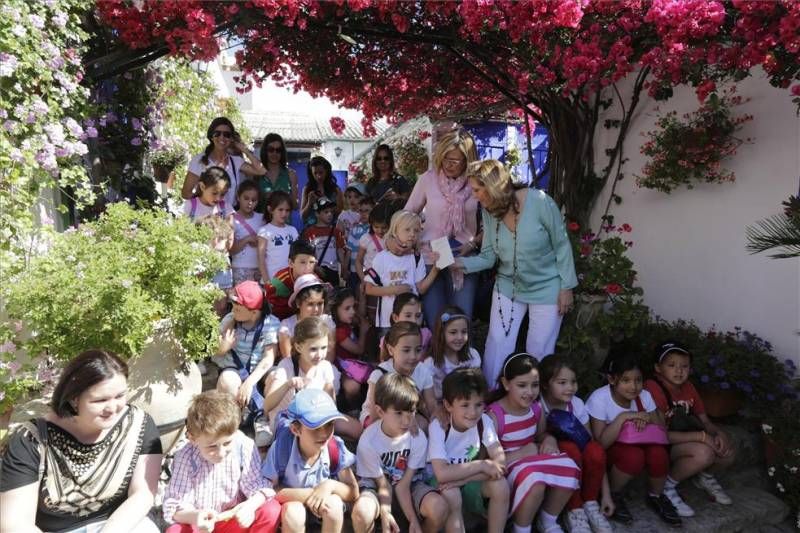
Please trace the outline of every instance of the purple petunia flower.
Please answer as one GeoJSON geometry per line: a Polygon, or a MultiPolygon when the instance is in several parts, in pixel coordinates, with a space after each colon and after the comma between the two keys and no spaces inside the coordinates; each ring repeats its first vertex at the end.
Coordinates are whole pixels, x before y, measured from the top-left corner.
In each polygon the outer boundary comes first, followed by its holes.
{"type": "Polygon", "coordinates": [[[722,368],[719,368],[715,370],[715,375],[718,377],[723,377],[726,375],[726,371],[722,368]]]}
{"type": "Polygon", "coordinates": [[[767,394],[766,395],[766,399],[769,401],[774,401],[775,399],[775,398],[774,394],[769,393],[767,394]]]}
{"type": "Polygon", "coordinates": [[[719,385],[721,389],[726,390],[730,388],[730,384],[726,382],[721,382],[719,385]]]}
{"type": "Polygon", "coordinates": [[[701,382],[703,383],[707,383],[711,380],[710,379],[708,375],[702,375],[700,379],[701,382]]]}
{"type": "Polygon", "coordinates": [[[130,144],[136,146],[140,146],[142,143],[142,141],[139,137],[135,137],[131,139],[130,144]]]}

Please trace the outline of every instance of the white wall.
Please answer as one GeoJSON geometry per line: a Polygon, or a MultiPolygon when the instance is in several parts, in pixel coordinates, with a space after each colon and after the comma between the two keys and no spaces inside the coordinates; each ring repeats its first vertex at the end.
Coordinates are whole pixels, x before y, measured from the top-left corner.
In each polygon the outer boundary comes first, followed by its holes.
{"type": "MultiPolygon", "coordinates": [[[[788,91],[773,88],[760,72],[738,84],[736,92],[753,100],[737,108],[739,113],[753,114],[754,119],[744,125],[741,136],[754,138],[753,144],[744,146],[724,165],[736,173],[735,183],[698,185],[693,190],[681,189],[669,195],[636,187],[633,175],[639,173],[646,159],[638,152],[644,138],[640,134],[654,128],[656,106],[663,112],[675,109],[679,114],[697,109],[699,103],[692,89],[681,86],[670,101],[657,103],[645,95],[625,143],[625,179],[618,184],[617,191],[623,198],[623,204],[611,208],[617,224],[628,222],[633,227],[631,255],[645,294],[645,302],[657,314],[667,319],[694,319],[701,327],[727,330],[739,325],[761,336],[773,344],[776,355],[800,361],[800,259],[769,259],[766,254],[749,255],[746,249],[745,228],[757,220],[781,212],[781,202],[791,194],[797,194],[800,175],[800,122],[788,91]]],[[[600,127],[596,154],[602,154],[614,136],[600,127]]],[[[594,213],[593,226],[597,227],[610,190],[608,186],[594,213]]],[[[618,117],[613,107],[600,120],[618,117]]],[[[597,169],[605,166],[604,156],[598,155],[597,169]]]]}

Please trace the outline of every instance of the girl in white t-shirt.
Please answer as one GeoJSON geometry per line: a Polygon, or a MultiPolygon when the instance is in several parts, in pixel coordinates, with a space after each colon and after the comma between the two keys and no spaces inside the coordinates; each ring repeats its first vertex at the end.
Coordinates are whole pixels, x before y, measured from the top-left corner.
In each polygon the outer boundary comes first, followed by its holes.
{"type": "Polygon", "coordinates": [[[369,216],[370,230],[359,239],[358,248],[355,260],[355,270],[360,279],[359,288],[359,315],[368,319],[373,326],[379,297],[366,295],[365,290],[364,278],[368,270],[372,268],[375,256],[385,248],[384,237],[389,227],[389,211],[384,205],[373,206],[369,216]]]}
{"type": "Polygon", "coordinates": [[[411,292],[418,294],[425,294],[440,271],[434,264],[426,275],[425,262],[416,253],[418,238],[422,230],[420,216],[410,211],[401,210],[393,215],[386,237],[386,249],[376,255],[372,267],[364,278],[366,295],[381,297],[376,314],[376,327],[384,329],[390,327],[390,317],[395,297],[400,294],[411,292]]]}
{"type": "Polygon", "coordinates": [[[670,526],[680,526],[682,522],[671,502],[663,493],[664,486],[669,467],[669,456],[666,444],[633,444],[618,441],[622,431],[631,431],[623,425],[633,425],[636,432],[644,432],[648,423],[664,427],[665,423],[650,393],[643,389],[642,369],[639,355],[612,352],[607,359],[604,370],[608,384],[594,391],[587,400],[586,405],[594,438],[605,448],[609,465],[609,481],[615,508],[612,519],[626,523],[632,522],[633,518],[624,499],[620,495],[623,488],[646,468],[648,480],[647,504],[670,526]]]}
{"type": "Polygon", "coordinates": [[[288,223],[292,208],[292,201],[290,195],[283,191],[273,191],[270,195],[266,208],[265,218],[270,221],[258,230],[258,250],[257,257],[259,269],[263,280],[271,280],[279,270],[287,267],[289,263],[289,252],[291,244],[299,239],[297,230],[288,223]]]}
{"type": "Polygon", "coordinates": [[[378,381],[383,375],[395,372],[412,379],[420,393],[422,400],[420,410],[415,418],[415,423],[411,429],[413,434],[417,434],[420,428],[427,432],[428,422],[431,416],[436,416],[444,426],[449,424],[447,413],[437,405],[434,392],[432,375],[428,366],[422,363],[422,345],[420,327],[412,322],[401,321],[392,325],[384,339],[384,343],[381,352],[381,362],[368,378],[368,387],[366,400],[363,406],[360,418],[365,427],[379,418],[375,402],[375,387],[378,381]]]}
{"type": "Polygon", "coordinates": [[[470,328],[470,320],[458,306],[447,306],[437,320],[435,325],[432,343],[431,356],[425,361],[430,367],[433,375],[434,391],[438,402],[442,401],[442,383],[445,377],[457,368],[481,368],[481,360],[479,352],[470,345],[469,332],[470,328]]]}
{"type": "Polygon", "coordinates": [[[233,214],[234,242],[230,250],[234,285],[249,280],[258,281],[262,278],[259,270],[257,250],[258,246],[258,232],[265,223],[263,216],[254,211],[259,201],[259,190],[257,184],[250,179],[240,185],[237,195],[239,209],[233,214]]]}
{"type": "Polygon", "coordinates": [[[583,401],[576,395],[578,387],[575,368],[570,360],[562,355],[553,355],[544,359],[539,367],[541,390],[540,401],[548,432],[556,437],[559,450],[569,456],[581,468],[581,486],[572,495],[566,506],[566,522],[570,531],[588,531],[589,526],[596,533],[613,531],[607,519],[613,514],[614,506],[610,491],[606,467],[606,454],[604,448],[596,441],[592,439],[588,412],[583,401]]]}
{"type": "Polygon", "coordinates": [[[208,216],[217,216],[228,217],[232,212],[231,206],[227,204],[223,199],[230,185],[230,178],[228,174],[222,167],[212,167],[206,169],[199,177],[198,188],[195,196],[184,201],[183,212],[193,221],[197,221],[208,216]]]}

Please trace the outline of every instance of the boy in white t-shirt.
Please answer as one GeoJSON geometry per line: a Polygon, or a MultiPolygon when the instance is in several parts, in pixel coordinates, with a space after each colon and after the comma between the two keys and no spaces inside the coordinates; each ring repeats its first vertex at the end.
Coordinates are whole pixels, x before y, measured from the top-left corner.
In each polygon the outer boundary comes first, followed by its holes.
{"type": "Polygon", "coordinates": [[[505,453],[500,443],[492,420],[484,412],[488,388],[483,374],[476,368],[459,368],[446,376],[442,385],[444,406],[450,416],[450,427],[446,429],[435,419],[429,427],[429,442],[428,457],[442,494],[448,502],[450,510],[446,526],[446,531],[463,531],[465,527],[464,516],[465,512],[488,518],[488,533],[502,533],[507,522],[510,492],[509,485],[505,477],[506,465],[505,453]]]}
{"type": "Polygon", "coordinates": [[[383,531],[388,533],[434,531],[442,529],[450,510],[446,500],[423,479],[427,452],[427,439],[422,432],[412,436],[410,429],[419,399],[417,388],[410,378],[394,373],[382,377],[376,385],[375,399],[381,419],[367,428],[358,443],[356,466],[361,488],[361,494],[353,507],[352,520],[355,533],[374,531],[375,521],[380,518],[383,531]],[[404,516],[408,523],[402,530],[398,522],[404,516]]]}

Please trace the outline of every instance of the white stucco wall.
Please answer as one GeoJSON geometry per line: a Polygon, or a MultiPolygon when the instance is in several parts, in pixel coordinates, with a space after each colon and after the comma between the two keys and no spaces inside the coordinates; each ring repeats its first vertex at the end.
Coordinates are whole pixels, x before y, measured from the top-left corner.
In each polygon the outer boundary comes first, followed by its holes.
{"type": "MultiPolygon", "coordinates": [[[[749,255],[745,248],[745,228],[757,220],[781,212],[781,202],[791,194],[797,194],[800,176],[800,122],[788,91],[773,88],[760,73],[737,84],[738,93],[753,99],[737,109],[755,116],[741,131],[742,137],[754,137],[754,144],[743,146],[725,165],[736,173],[736,183],[699,185],[692,190],[681,189],[669,195],[636,187],[633,175],[640,172],[645,160],[638,150],[644,138],[640,134],[654,128],[656,106],[663,112],[674,109],[680,114],[697,109],[698,101],[691,88],[679,87],[670,101],[657,103],[645,95],[626,140],[625,155],[629,160],[623,169],[627,177],[616,187],[624,202],[611,208],[617,224],[626,223],[633,225],[631,256],[639,273],[639,280],[645,292],[645,302],[657,314],[667,319],[693,319],[701,326],[726,330],[739,326],[758,334],[773,344],[776,355],[800,361],[800,259],[768,259],[767,254],[749,255]]],[[[602,155],[614,136],[600,127],[597,153],[602,155]]],[[[593,218],[593,225],[597,228],[610,188],[606,187],[593,218]]],[[[612,107],[600,120],[617,117],[618,113],[612,107]]],[[[604,156],[598,155],[597,169],[605,166],[604,156]]]]}

